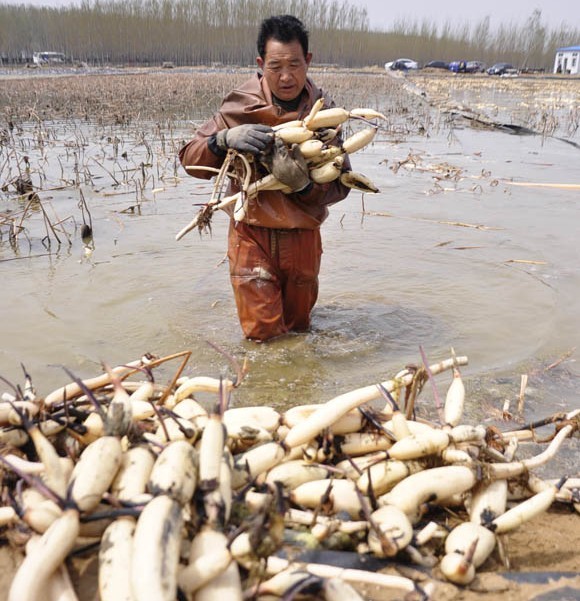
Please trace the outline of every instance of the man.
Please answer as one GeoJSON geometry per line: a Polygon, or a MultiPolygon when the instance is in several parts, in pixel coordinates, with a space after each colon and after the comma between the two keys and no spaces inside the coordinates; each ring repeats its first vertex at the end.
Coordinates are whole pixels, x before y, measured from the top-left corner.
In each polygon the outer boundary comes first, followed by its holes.
{"type": "MultiPolygon", "coordinates": [[[[231,281],[234,292],[240,323],[245,336],[250,339],[264,341],[292,331],[307,331],[310,325],[310,315],[318,295],[318,277],[322,251],[319,227],[328,215],[328,206],[345,198],[350,190],[337,180],[329,184],[315,184],[309,180],[305,161],[299,152],[278,153],[276,161],[270,162],[271,172],[292,191],[263,191],[250,201],[244,220],[237,222],[231,219],[228,237],[228,254],[231,281]]],[[[180,150],[179,157],[184,166],[193,165],[220,168],[229,148],[255,156],[256,179],[267,173],[260,165],[260,159],[271,156],[274,137],[273,126],[307,116],[316,100],[323,97],[327,108],[333,104],[306,75],[313,55],[308,50],[308,34],[300,20],[290,15],[269,17],[262,22],[257,42],[258,51],[257,64],[261,71],[225,97],[219,111],[199,129],[194,138],[180,150]]],[[[211,178],[213,172],[195,171],[196,177],[211,178]]],[[[347,159],[343,168],[350,169],[347,159]]]]}

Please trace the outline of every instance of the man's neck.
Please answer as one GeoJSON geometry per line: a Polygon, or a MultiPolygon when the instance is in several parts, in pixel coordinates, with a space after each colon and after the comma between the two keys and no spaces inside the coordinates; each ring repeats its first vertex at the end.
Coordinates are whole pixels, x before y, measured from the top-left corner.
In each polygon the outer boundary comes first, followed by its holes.
{"type": "Polygon", "coordinates": [[[302,93],[300,93],[297,97],[291,100],[282,100],[278,98],[272,94],[273,103],[282,108],[286,112],[292,112],[297,110],[300,104],[302,93]]]}

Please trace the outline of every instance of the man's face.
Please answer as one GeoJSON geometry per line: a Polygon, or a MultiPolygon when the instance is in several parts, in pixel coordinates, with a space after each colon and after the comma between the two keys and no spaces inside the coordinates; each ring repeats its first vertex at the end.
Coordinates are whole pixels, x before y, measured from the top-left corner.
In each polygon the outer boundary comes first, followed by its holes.
{"type": "Polygon", "coordinates": [[[257,64],[262,70],[270,89],[275,96],[281,100],[287,101],[295,99],[301,92],[305,85],[308,68],[312,57],[311,52],[304,56],[302,47],[297,40],[287,43],[281,42],[275,39],[271,39],[266,42],[264,59],[257,57],[257,64]]]}

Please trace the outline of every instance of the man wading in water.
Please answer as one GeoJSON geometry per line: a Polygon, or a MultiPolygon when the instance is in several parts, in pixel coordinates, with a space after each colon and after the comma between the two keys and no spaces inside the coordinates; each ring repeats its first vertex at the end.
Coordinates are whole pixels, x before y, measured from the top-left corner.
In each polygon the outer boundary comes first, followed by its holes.
{"type": "MultiPolygon", "coordinates": [[[[237,222],[231,218],[228,237],[228,254],[230,273],[240,323],[246,338],[264,341],[291,331],[306,331],[310,326],[310,315],[318,295],[318,277],[322,252],[320,226],[327,217],[329,206],[345,198],[350,190],[337,180],[326,184],[316,184],[310,181],[306,164],[297,147],[291,152],[272,152],[274,137],[273,126],[307,116],[316,100],[323,97],[327,108],[333,105],[328,96],[306,76],[312,57],[308,47],[308,34],[301,21],[290,15],[268,17],[261,24],[257,42],[259,72],[225,97],[218,112],[200,128],[193,139],[180,150],[179,156],[182,164],[220,168],[229,149],[255,156],[254,167],[256,180],[267,173],[258,160],[269,156],[269,171],[293,192],[263,191],[250,201],[244,220],[237,222]]],[[[210,179],[215,173],[195,170],[195,177],[210,179]]],[[[347,158],[342,170],[351,170],[347,158]]],[[[330,143],[339,144],[337,137],[330,143]]]]}

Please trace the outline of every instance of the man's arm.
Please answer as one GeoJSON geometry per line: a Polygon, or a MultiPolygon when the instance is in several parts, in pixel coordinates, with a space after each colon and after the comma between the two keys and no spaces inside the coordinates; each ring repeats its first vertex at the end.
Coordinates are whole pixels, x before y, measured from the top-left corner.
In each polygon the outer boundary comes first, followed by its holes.
{"type": "MultiPolygon", "coordinates": [[[[218,124],[219,118],[214,117],[199,130],[192,141],[187,144],[180,150],[179,157],[184,167],[195,165],[213,167],[221,166],[228,150],[232,149],[242,153],[258,155],[267,149],[273,143],[274,133],[271,127],[261,124],[242,124],[230,128],[224,127],[219,129],[218,124]]],[[[211,176],[211,172],[205,171],[190,170],[190,174],[207,179],[207,175],[211,176]]]]}
{"type": "MultiPolygon", "coordinates": [[[[186,170],[188,166],[220,168],[226,155],[226,151],[220,150],[215,144],[216,133],[225,127],[225,124],[220,124],[221,118],[217,114],[202,126],[196,133],[193,139],[182,147],[179,152],[179,158],[181,163],[186,170]]],[[[192,170],[187,172],[194,177],[205,179],[209,179],[215,175],[213,171],[192,170]]]]}
{"type": "Polygon", "coordinates": [[[293,200],[307,204],[316,204],[320,206],[330,206],[346,198],[351,189],[345,186],[338,179],[332,182],[323,184],[318,184],[311,182],[311,186],[309,186],[300,192],[296,192],[290,195],[293,200]]]}

